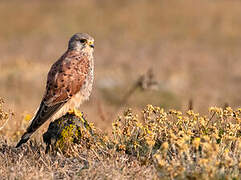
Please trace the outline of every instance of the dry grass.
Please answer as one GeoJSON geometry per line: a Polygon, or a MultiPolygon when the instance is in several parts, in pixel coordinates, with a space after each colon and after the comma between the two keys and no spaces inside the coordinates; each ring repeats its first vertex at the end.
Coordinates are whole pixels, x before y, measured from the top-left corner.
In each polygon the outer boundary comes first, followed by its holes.
{"type": "MultiPolygon", "coordinates": [[[[170,110],[166,112],[162,108],[149,105],[143,110],[141,118],[134,114],[130,108],[112,124],[112,135],[106,135],[99,131],[92,124],[89,128],[83,127],[79,129],[81,132],[75,141],[68,139],[73,136],[65,132],[61,133],[64,143],[60,138],[61,145],[57,143],[58,150],[45,154],[44,152],[45,146],[42,142],[32,141],[17,149],[3,137],[1,137],[0,146],[0,170],[2,179],[50,179],[73,178],[96,179],[188,179],[240,179],[241,177],[241,114],[241,109],[233,110],[229,107],[225,109],[213,107],[209,109],[210,113],[209,117],[200,115],[191,110],[184,113],[174,110],[170,110]]],[[[81,113],[74,112],[76,116],[82,118],[81,113]]]]}

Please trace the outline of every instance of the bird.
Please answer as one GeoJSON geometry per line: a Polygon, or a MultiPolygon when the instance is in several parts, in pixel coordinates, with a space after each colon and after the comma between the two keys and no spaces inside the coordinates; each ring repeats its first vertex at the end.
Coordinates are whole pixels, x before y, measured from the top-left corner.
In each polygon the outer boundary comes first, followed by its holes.
{"type": "Polygon", "coordinates": [[[69,110],[78,108],[83,102],[89,99],[92,89],[93,82],[94,76],[94,38],[86,33],[76,33],[71,37],[69,41],[67,50],[51,67],[49,71],[47,77],[46,88],[41,102],[35,114],[25,132],[22,136],[16,147],[17,148],[28,141],[33,133],[42,125],[49,119],[53,120],[58,118],[66,114],[69,110]]]}

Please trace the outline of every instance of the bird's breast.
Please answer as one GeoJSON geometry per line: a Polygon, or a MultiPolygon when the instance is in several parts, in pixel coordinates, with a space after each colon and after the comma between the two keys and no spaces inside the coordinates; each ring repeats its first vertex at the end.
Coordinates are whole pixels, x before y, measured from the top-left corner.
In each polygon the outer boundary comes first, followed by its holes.
{"type": "Polygon", "coordinates": [[[85,78],[83,82],[82,81],[81,87],[78,93],[77,93],[70,99],[73,101],[72,106],[74,106],[74,108],[78,108],[84,101],[89,99],[92,89],[94,77],[94,65],[93,56],[88,56],[86,59],[89,61],[87,62],[83,65],[82,63],[82,66],[85,66],[86,70],[84,71],[85,72],[81,71],[81,76],[84,72],[85,78]]]}

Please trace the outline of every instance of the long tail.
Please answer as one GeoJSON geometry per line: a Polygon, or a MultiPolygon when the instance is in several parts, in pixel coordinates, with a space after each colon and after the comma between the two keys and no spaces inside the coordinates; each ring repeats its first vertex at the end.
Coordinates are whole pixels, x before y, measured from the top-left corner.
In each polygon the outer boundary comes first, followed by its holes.
{"type": "Polygon", "coordinates": [[[21,140],[17,143],[16,148],[20,147],[21,145],[27,142],[32,134],[33,133],[29,133],[25,132],[21,138],[21,140]]]}
{"type": "Polygon", "coordinates": [[[63,106],[64,102],[62,102],[58,104],[52,106],[48,106],[43,103],[45,102],[41,102],[40,106],[35,116],[31,122],[31,123],[24,134],[23,135],[18,143],[17,142],[16,148],[20,147],[23,143],[26,143],[34,132],[43,124],[63,106]]]}

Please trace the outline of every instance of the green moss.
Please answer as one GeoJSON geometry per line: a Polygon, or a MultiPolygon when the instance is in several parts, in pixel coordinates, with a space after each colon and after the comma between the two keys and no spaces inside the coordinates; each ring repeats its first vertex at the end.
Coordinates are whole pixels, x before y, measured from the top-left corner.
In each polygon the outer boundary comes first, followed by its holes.
{"type": "Polygon", "coordinates": [[[67,114],[51,123],[49,127],[47,132],[43,135],[44,141],[47,145],[46,151],[47,153],[52,146],[55,150],[59,149],[63,152],[69,151],[68,150],[75,144],[79,144],[84,146],[82,147],[86,147],[89,148],[95,146],[99,146],[105,144],[103,135],[96,133],[96,129],[93,124],[89,123],[88,122],[85,118],[82,113],[76,110],[72,110],[67,113],[67,114]]]}

